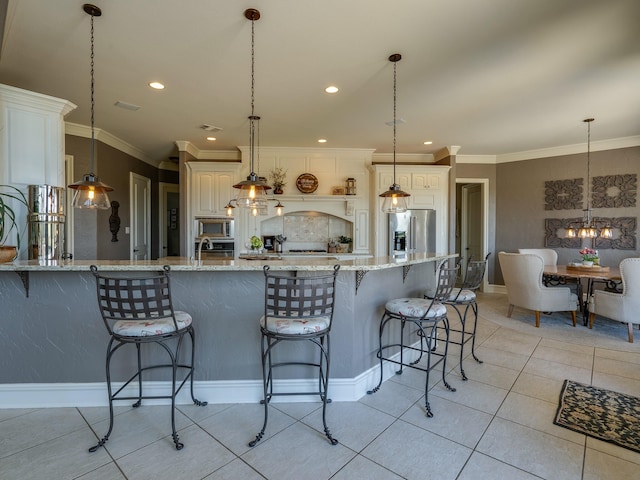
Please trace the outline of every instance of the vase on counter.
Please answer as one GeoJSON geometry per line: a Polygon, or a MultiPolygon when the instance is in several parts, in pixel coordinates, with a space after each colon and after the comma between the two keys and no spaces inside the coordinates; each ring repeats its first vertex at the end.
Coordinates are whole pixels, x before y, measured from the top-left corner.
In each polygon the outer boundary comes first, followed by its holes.
{"type": "Polygon", "coordinates": [[[593,261],[583,260],[582,263],[582,265],[587,267],[591,267],[595,264],[594,263],[593,261]]]}

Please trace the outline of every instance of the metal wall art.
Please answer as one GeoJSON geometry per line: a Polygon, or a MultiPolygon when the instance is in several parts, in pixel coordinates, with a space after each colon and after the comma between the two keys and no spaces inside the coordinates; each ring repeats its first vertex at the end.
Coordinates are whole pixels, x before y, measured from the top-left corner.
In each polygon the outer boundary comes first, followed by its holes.
{"type": "Polygon", "coordinates": [[[545,210],[570,210],[583,208],[583,178],[575,178],[577,179],[559,180],[545,181],[545,210]]]}
{"type": "Polygon", "coordinates": [[[637,187],[637,174],[625,174],[623,175],[617,175],[599,176],[593,177],[592,192],[592,208],[611,208],[632,207],[636,207],[637,187]]]}
{"type": "MultiPolygon", "coordinates": [[[[615,238],[609,239],[598,237],[594,239],[596,249],[605,249],[636,250],[636,242],[637,217],[620,217],[616,218],[598,217],[593,220],[598,224],[609,224],[613,229],[619,233],[615,238]]],[[[576,225],[581,223],[583,219],[580,217],[563,219],[551,218],[545,219],[545,247],[554,248],[581,248],[582,244],[582,238],[566,238],[558,236],[558,232],[564,232],[572,224],[576,225]]]]}

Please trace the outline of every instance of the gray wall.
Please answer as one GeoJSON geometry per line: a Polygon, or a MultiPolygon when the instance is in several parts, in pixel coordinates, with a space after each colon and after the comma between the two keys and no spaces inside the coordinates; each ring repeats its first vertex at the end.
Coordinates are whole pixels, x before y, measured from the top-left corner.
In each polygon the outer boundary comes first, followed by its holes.
{"type": "MultiPolygon", "coordinates": [[[[496,196],[495,213],[496,225],[495,246],[496,252],[503,251],[513,252],[520,248],[544,248],[544,218],[567,218],[582,217],[582,210],[545,210],[544,191],[544,181],[583,178],[586,189],[587,168],[586,153],[578,154],[498,164],[496,170],[496,196]]],[[[637,174],[640,178],[640,146],[630,148],[591,152],[590,177],[620,174],[637,174]]],[[[608,249],[599,251],[602,265],[617,266],[623,258],[639,256],[640,252],[637,247],[636,250],[620,250],[608,249]]],[[[592,212],[597,216],[614,217],[629,216],[640,217],[640,204],[633,208],[596,209],[592,212]]],[[[558,248],[559,264],[566,263],[579,256],[575,249],[558,248]]],[[[496,270],[495,284],[504,284],[499,266],[496,270]]],[[[584,240],[583,246],[590,246],[590,240],[584,240]]]]}
{"type": "MultiPolygon", "coordinates": [[[[129,173],[133,172],[151,179],[151,259],[157,259],[159,250],[158,227],[158,213],[160,173],[159,169],[101,142],[96,141],[96,173],[103,182],[114,188],[110,195],[110,200],[120,202],[119,212],[121,226],[117,242],[111,242],[111,235],[109,227],[109,218],[111,210],[98,211],[74,210],[75,259],[111,259],[115,260],[129,259],[129,235],[125,235],[125,227],[130,225],[129,173]]],[[[84,174],[89,173],[90,165],[89,155],[90,139],[69,135],[65,135],[65,154],[74,156],[74,181],[80,180],[84,174]]],[[[162,174],[162,181],[178,183],[177,172],[173,174],[162,174]]]]}

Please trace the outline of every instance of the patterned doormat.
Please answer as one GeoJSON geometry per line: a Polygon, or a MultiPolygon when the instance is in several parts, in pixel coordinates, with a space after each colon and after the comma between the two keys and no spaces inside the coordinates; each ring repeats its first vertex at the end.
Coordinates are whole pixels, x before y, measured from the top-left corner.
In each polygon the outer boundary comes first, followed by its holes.
{"type": "Polygon", "coordinates": [[[569,429],[640,453],[640,398],[567,380],[565,380],[560,396],[559,406],[554,420],[555,424],[569,429]]]}

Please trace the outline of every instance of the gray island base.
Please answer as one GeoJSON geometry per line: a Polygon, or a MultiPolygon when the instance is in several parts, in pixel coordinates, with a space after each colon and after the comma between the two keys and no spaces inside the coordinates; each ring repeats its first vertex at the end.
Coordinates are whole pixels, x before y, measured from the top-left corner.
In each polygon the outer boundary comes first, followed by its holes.
{"type": "MultiPolygon", "coordinates": [[[[407,296],[421,296],[424,289],[434,281],[436,265],[454,254],[416,254],[397,259],[392,257],[340,259],[209,260],[198,262],[178,257],[169,257],[153,261],[69,261],[40,264],[35,261],[18,261],[0,266],[0,408],[23,408],[106,405],[105,356],[109,338],[97,308],[95,280],[88,267],[95,263],[100,271],[134,275],[159,269],[170,264],[174,308],[189,312],[193,318],[196,335],[195,389],[197,397],[210,403],[233,403],[258,402],[262,397],[259,320],[264,307],[264,279],[262,268],[267,263],[272,270],[303,271],[330,270],[336,262],[341,266],[337,281],[336,308],[331,336],[332,357],[329,394],[335,401],[356,401],[378,382],[379,368],[376,352],[378,345],[378,324],[387,300],[407,296]]],[[[317,383],[303,367],[282,370],[275,382],[279,389],[298,391],[317,383]]],[[[135,349],[123,349],[112,361],[112,376],[117,382],[128,378],[128,367],[135,364],[135,349]]],[[[280,361],[290,353],[298,358],[307,354],[305,342],[293,342],[278,352],[280,361]]],[[[166,391],[168,378],[150,376],[145,379],[149,388],[166,391]]],[[[148,353],[155,359],[164,354],[159,350],[148,353]]],[[[189,394],[185,393],[180,402],[189,403],[189,394]]],[[[298,401],[318,400],[299,396],[298,401]]],[[[390,366],[385,378],[393,374],[390,366]]]]}

